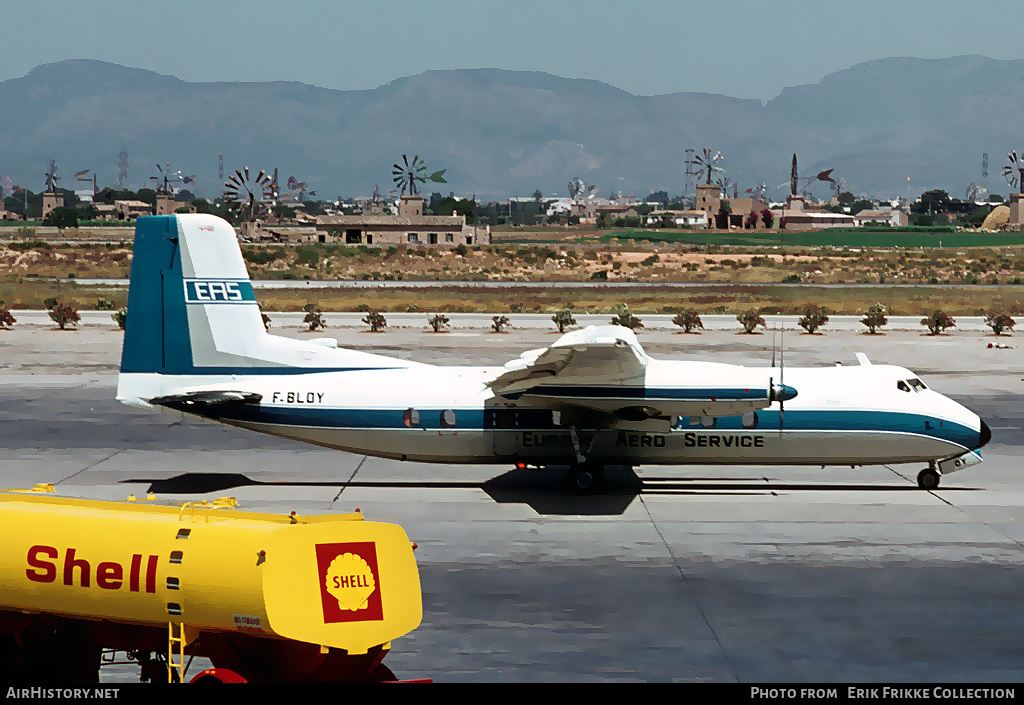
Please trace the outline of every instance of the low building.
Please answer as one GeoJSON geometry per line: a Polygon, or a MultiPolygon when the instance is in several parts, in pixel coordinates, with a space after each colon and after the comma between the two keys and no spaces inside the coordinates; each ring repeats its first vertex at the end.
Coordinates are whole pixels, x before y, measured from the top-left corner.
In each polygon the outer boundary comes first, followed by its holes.
{"type": "Polygon", "coordinates": [[[676,226],[701,227],[708,227],[708,216],[706,212],[702,210],[684,209],[685,210],[664,209],[654,211],[645,216],[645,223],[649,226],[655,226],[668,220],[676,226]]]}
{"type": "Polygon", "coordinates": [[[423,215],[423,199],[418,196],[402,196],[398,215],[346,215],[320,216],[316,218],[316,239],[320,242],[332,242],[353,245],[406,245],[449,246],[490,244],[490,228],[467,225],[464,215],[440,216],[423,215]]]}
{"type": "Polygon", "coordinates": [[[114,206],[118,218],[122,220],[134,220],[141,216],[153,215],[154,210],[153,206],[145,202],[134,200],[119,200],[114,202],[114,206]]]}
{"type": "Polygon", "coordinates": [[[894,227],[905,227],[909,225],[909,218],[908,214],[898,209],[887,209],[867,210],[861,211],[854,216],[854,223],[859,226],[873,224],[877,224],[888,225],[894,227]]]}

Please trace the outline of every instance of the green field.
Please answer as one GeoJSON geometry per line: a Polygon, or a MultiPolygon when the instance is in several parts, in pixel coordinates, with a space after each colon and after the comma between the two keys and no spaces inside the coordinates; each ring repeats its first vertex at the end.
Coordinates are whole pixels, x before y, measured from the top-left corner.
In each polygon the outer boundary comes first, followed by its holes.
{"type": "Polygon", "coordinates": [[[906,248],[962,248],[1024,246],[1024,233],[986,233],[957,231],[952,228],[908,228],[893,228],[826,229],[806,232],[758,231],[741,231],[725,232],[701,230],[658,231],[632,230],[610,231],[599,236],[599,242],[608,243],[614,238],[621,242],[641,242],[704,245],[708,244],[733,246],[790,248],[795,247],[906,248]]]}

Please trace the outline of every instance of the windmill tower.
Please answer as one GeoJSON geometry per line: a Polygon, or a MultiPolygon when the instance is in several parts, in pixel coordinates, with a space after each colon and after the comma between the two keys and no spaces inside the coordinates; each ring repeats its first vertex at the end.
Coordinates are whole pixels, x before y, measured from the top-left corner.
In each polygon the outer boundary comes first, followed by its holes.
{"type": "Polygon", "coordinates": [[[46,181],[46,188],[42,195],[42,217],[45,219],[48,214],[57,208],[64,206],[64,198],[63,194],[57,192],[56,181],[61,180],[56,174],[55,160],[51,159],[49,162],[49,168],[45,175],[46,181]]]}

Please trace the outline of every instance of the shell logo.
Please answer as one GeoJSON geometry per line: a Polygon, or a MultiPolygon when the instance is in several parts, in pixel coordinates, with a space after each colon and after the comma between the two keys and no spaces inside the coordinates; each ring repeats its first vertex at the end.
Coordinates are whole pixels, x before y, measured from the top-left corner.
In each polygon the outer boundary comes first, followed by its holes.
{"type": "Polygon", "coordinates": [[[375,543],[371,542],[350,542],[346,543],[316,544],[316,550],[324,623],[382,620],[383,614],[375,543]]]}

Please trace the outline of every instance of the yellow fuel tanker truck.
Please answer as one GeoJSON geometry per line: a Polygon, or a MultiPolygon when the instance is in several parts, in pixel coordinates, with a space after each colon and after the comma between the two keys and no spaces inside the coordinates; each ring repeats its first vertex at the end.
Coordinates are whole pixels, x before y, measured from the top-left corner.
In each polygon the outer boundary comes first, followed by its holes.
{"type": "Polygon", "coordinates": [[[142,678],[167,682],[187,679],[185,658],[208,657],[215,666],[199,675],[201,679],[260,682],[349,682],[393,680],[394,676],[382,662],[391,641],[417,628],[422,618],[422,597],[412,544],[400,525],[365,521],[360,513],[303,516],[240,512],[232,498],[171,506],[148,500],[117,502],[56,497],[47,485],[29,491],[0,491],[0,681],[35,683],[97,683],[102,651],[124,651],[142,664],[142,678]]]}

